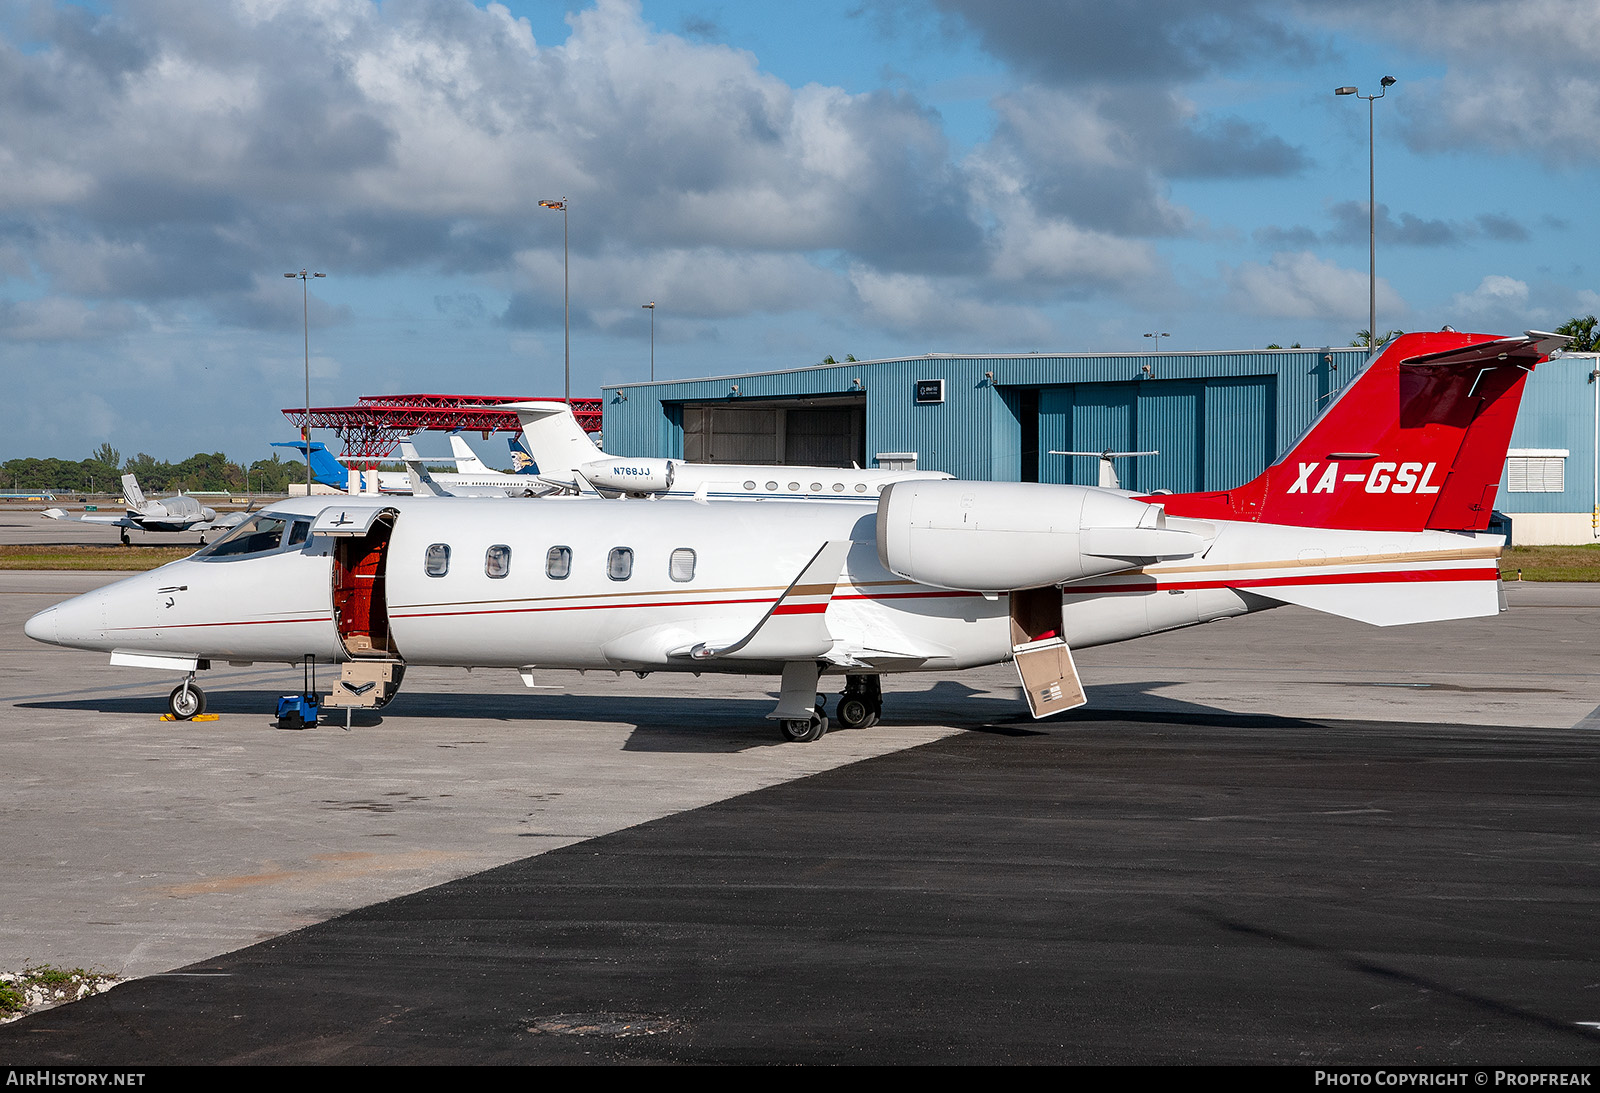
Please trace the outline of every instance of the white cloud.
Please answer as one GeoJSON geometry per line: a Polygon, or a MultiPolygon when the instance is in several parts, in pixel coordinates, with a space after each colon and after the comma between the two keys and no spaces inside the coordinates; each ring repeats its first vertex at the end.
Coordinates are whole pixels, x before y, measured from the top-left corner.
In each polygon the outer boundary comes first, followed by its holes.
{"type": "Polygon", "coordinates": [[[1298,9],[1308,18],[1369,36],[1375,28],[1444,59],[1441,77],[1403,84],[1394,107],[1408,119],[1407,142],[1421,149],[1488,148],[1507,153],[1532,151],[1564,161],[1592,161],[1599,155],[1593,122],[1600,113],[1600,9],[1590,0],[1412,0],[1398,5],[1384,0],[1357,0],[1337,5],[1301,4],[1298,9]]]}
{"type": "Polygon", "coordinates": [[[1484,277],[1472,291],[1454,294],[1449,304],[1446,321],[1457,328],[1512,332],[1524,330],[1541,323],[1554,324],[1560,320],[1549,308],[1533,302],[1529,284],[1505,275],[1492,274],[1484,277]]]}
{"type": "Polygon", "coordinates": [[[879,326],[909,334],[963,335],[995,341],[1007,346],[1048,341],[1054,337],[1053,327],[1033,310],[1012,305],[999,305],[965,296],[963,286],[941,279],[898,273],[886,274],[864,268],[851,270],[850,278],[867,321],[879,326]]]}
{"type": "MultiPolygon", "coordinates": [[[[1279,318],[1365,320],[1369,310],[1369,273],[1345,268],[1307,252],[1279,252],[1265,265],[1249,261],[1222,273],[1228,288],[1227,304],[1251,315],[1279,318]]],[[[1405,312],[1406,304],[1381,277],[1377,282],[1377,304],[1381,315],[1393,316],[1405,312]]]]}
{"type": "Polygon", "coordinates": [[[94,307],[72,298],[53,296],[13,302],[0,299],[0,339],[15,342],[53,342],[97,339],[124,334],[147,326],[146,316],[128,305],[116,304],[94,307]]]}

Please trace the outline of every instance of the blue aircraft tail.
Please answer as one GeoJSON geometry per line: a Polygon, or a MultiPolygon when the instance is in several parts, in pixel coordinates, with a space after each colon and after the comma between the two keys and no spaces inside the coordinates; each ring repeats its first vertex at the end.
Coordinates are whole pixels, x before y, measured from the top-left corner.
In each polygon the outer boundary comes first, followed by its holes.
{"type": "Polygon", "coordinates": [[[534,475],[539,474],[539,469],[528,450],[521,436],[514,436],[508,440],[512,461],[512,473],[534,475]]]}
{"type": "MultiPolygon", "coordinates": [[[[348,469],[335,457],[330,453],[322,442],[312,442],[310,446],[310,459],[314,481],[343,490],[348,487],[348,469]]],[[[307,447],[306,442],[297,440],[292,442],[272,442],[271,446],[296,449],[303,457],[306,453],[307,447]]]]}

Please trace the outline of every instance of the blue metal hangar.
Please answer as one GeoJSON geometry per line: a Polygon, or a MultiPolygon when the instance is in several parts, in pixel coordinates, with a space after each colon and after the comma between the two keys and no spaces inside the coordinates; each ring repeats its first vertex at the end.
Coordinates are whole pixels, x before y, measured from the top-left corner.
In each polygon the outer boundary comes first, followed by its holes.
{"type": "MultiPolygon", "coordinates": [[[[693,462],[925,468],[973,479],[1093,484],[1099,481],[1099,459],[1052,452],[1155,452],[1112,461],[1122,488],[1182,492],[1228,489],[1250,480],[1289,446],[1364,363],[1368,351],[1348,346],[1281,350],[1109,354],[931,355],[603,387],[604,447],[612,455],[671,457],[693,462]]],[[[1552,360],[1530,378],[1496,504],[1511,520],[1514,543],[1594,542],[1596,384],[1592,383],[1593,356],[1552,360]]]]}

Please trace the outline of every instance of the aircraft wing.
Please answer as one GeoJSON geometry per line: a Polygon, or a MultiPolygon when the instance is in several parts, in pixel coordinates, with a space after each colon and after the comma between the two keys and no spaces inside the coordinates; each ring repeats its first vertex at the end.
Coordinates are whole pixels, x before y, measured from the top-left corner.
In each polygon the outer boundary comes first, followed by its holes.
{"type": "Polygon", "coordinates": [[[918,644],[909,641],[892,649],[863,646],[837,645],[821,658],[840,667],[847,668],[870,668],[884,670],[899,668],[909,670],[930,660],[954,656],[954,651],[948,647],[925,642],[918,644]]]}
{"type": "Polygon", "coordinates": [[[239,526],[250,514],[247,510],[219,515],[215,520],[194,526],[199,530],[207,531],[212,530],[229,529],[239,526]]]}
{"type": "Polygon", "coordinates": [[[757,625],[741,639],[730,644],[717,646],[701,643],[687,650],[688,657],[697,660],[723,658],[767,660],[796,660],[817,657],[828,652],[835,642],[826,624],[825,615],[852,544],[848,539],[825,542],[757,625]]]}
{"type": "Polygon", "coordinates": [[[49,519],[76,521],[101,525],[116,526],[137,530],[142,528],[142,525],[126,515],[94,514],[73,515],[60,508],[42,510],[41,515],[49,519]]]}

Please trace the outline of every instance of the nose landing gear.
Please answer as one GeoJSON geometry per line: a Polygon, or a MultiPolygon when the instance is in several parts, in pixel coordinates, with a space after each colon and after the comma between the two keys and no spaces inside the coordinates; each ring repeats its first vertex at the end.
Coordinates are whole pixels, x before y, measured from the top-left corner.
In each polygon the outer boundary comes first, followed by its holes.
{"type": "Polygon", "coordinates": [[[780,732],[785,740],[793,742],[814,742],[827,733],[830,723],[828,717],[823,713],[822,696],[818,695],[818,705],[808,720],[788,719],[779,722],[780,732]]]}
{"type": "Polygon", "coordinates": [[[181,684],[168,695],[168,710],[173,720],[182,721],[189,720],[203,713],[206,707],[206,697],[204,691],[196,685],[194,676],[191,672],[181,684]]]}

